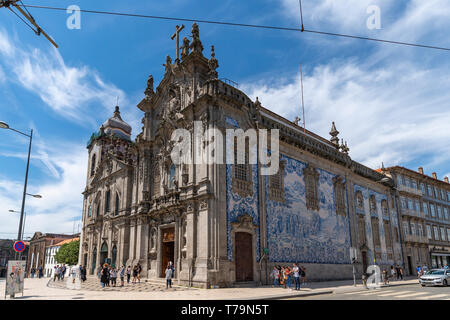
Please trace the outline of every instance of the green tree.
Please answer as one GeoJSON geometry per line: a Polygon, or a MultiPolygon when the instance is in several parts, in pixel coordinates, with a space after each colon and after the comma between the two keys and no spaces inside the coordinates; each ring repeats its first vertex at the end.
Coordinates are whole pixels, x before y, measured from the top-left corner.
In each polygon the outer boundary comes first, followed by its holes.
{"type": "Polygon", "coordinates": [[[78,239],[77,241],[73,241],[62,245],[55,255],[55,259],[58,263],[63,264],[72,265],[76,265],[78,262],[78,256],[79,252],[80,242],[78,239]]]}

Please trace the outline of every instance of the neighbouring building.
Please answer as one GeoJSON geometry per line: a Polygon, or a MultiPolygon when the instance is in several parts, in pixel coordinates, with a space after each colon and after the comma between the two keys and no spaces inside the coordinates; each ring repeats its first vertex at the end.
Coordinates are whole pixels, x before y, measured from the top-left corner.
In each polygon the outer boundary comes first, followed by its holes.
{"type": "MultiPolygon", "coordinates": [[[[19,254],[15,252],[14,248],[13,247],[16,240],[2,239],[0,239],[0,278],[6,277],[7,266],[9,260],[19,260],[19,254]]],[[[24,241],[25,245],[25,250],[21,253],[20,258],[22,260],[26,260],[28,252],[29,246],[29,242],[24,241]]]]}
{"type": "MultiPolygon", "coordinates": [[[[59,263],[55,260],[55,256],[63,244],[70,243],[70,242],[79,240],[81,238],[77,237],[76,238],[68,239],[64,240],[53,245],[48,246],[45,251],[45,267],[44,276],[47,277],[53,277],[56,265],[61,265],[61,263],[59,263]]],[[[68,267],[66,271],[66,273],[68,273],[70,268],[68,267]]]]}
{"type": "Polygon", "coordinates": [[[50,246],[60,242],[66,239],[71,239],[78,236],[76,235],[70,235],[47,233],[35,232],[35,233],[30,241],[30,245],[28,255],[27,266],[26,268],[28,277],[30,274],[31,268],[33,267],[37,270],[41,266],[45,276],[45,265],[46,249],[50,246]]]}
{"type": "Polygon", "coordinates": [[[422,167],[415,171],[399,166],[384,168],[380,170],[394,179],[396,188],[396,195],[400,210],[401,216],[401,226],[403,242],[403,253],[408,274],[416,274],[416,267],[425,265],[429,268],[435,268],[442,267],[446,265],[450,266],[450,184],[447,176],[442,180],[438,179],[435,172],[431,176],[425,175],[422,167]]]}
{"type": "Polygon", "coordinates": [[[298,126],[298,119],[290,121],[264,108],[259,100],[254,101],[228,81],[218,78],[218,63],[212,46],[210,58],[204,57],[198,27],[195,23],[192,29],[192,42],[184,38],[180,59],[166,58],[164,77],[155,91],[152,76],[148,80],[144,99],[136,106],[143,112],[143,126],[136,139],[131,140],[131,128],[122,118],[119,107],[91,138],[87,146],[89,159],[84,197],[79,261],[93,274],[100,263],[108,262],[116,266],[142,264],[144,278],[160,279],[169,261],[175,262],[175,282],[203,287],[218,286],[232,286],[239,282],[270,283],[269,274],[274,266],[297,262],[306,267],[309,280],[352,279],[351,248],[356,248],[358,274],[370,264],[375,263],[384,268],[403,262],[393,184],[384,180],[386,176],[350,159],[347,144],[341,143],[334,123],[328,140],[298,126]],[[278,162],[281,166],[275,175],[262,175],[263,165],[250,163],[251,154],[260,157],[258,150],[273,154],[260,140],[243,139],[246,151],[241,164],[228,164],[237,158],[237,144],[233,135],[224,139],[228,130],[256,130],[262,135],[262,129],[278,129],[280,142],[278,162]],[[170,153],[175,152],[171,137],[175,130],[184,128],[188,134],[176,141],[192,142],[191,152],[181,153],[182,163],[174,163],[170,153]],[[226,163],[202,162],[196,160],[216,158],[226,156],[226,163]],[[194,134],[196,130],[204,134],[200,140],[194,134]]]}

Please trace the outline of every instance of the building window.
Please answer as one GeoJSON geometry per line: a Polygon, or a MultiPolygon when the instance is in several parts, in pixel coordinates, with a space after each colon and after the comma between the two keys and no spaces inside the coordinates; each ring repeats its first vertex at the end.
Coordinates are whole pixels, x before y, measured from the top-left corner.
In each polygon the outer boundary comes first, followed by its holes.
{"type": "Polygon", "coordinates": [[[423,235],[423,228],[422,224],[418,224],[418,235],[421,237],[423,237],[424,233],[423,235]]]}
{"type": "Polygon", "coordinates": [[[409,226],[407,221],[405,221],[403,222],[404,234],[407,235],[409,234],[409,226]]]}
{"type": "Polygon", "coordinates": [[[439,199],[439,193],[437,188],[435,187],[433,187],[434,193],[434,197],[437,199],[439,199]]]}
{"type": "Polygon", "coordinates": [[[434,234],[434,238],[435,240],[439,240],[439,235],[438,228],[437,226],[433,226],[434,234]]]}
{"type": "Polygon", "coordinates": [[[407,209],[407,203],[405,198],[403,197],[401,197],[401,208],[403,209],[407,209]]]}
{"type": "Polygon", "coordinates": [[[383,214],[383,215],[388,217],[389,215],[389,211],[388,207],[387,202],[386,200],[382,200],[381,205],[382,210],[383,214]]]}
{"type": "Polygon", "coordinates": [[[91,217],[92,215],[92,205],[89,205],[88,208],[88,217],[91,217]]]}
{"type": "Polygon", "coordinates": [[[245,150],[243,154],[237,150],[238,146],[237,142],[237,138],[235,138],[234,149],[233,175],[232,185],[233,187],[233,192],[238,194],[242,197],[252,196],[253,192],[253,188],[251,171],[251,167],[249,163],[249,140],[250,139],[246,138],[245,145],[245,150]]]}
{"type": "Polygon", "coordinates": [[[335,204],[336,208],[336,214],[339,215],[346,216],[346,212],[345,193],[345,188],[344,179],[341,177],[337,177],[333,179],[334,185],[335,204]]]}
{"type": "Polygon", "coordinates": [[[319,197],[318,190],[319,174],[315,168],[309,165],[303,171],[305,179],[306,199],[306,205],[308,210],[319,210],[319,197]]]}
{"type": "Polygon", "coordinates": [[[446,199],[444,190],[441,189],[440,192],[441,190],[441,199],[445,201],[446,199]]]}
{"type": "Polygon", "coordinates": [[[411,186],[413,189],[417,189],[417,184],[415,180],[411,180],[411,186]]]}
{"type": "Polygon", "coordinates": [[[417,236],[416,231],[415,224],[411,222],[410,225],[411,235],[415,236],[416,234],[417,236]]]}
{"type": "Polygon", "coordinates": [[[431,225],[430,227],[430,225],[426,225],[427,237],[428,239],[432,239],[431,225]]]}
{"type": "Polygon", "coordinates": [[[428,217],[428,207],[426,202],[423,202],[423,211],[426,217],[427,215],[428,217]]]}
{"type": "Polygon", "coordinates": [[[442,219],[442,215],[441,208],[439,205],[436,206],[437,210],[437,214],[439,219],[442,219]]]}
{"type": "Polygon", "coordinates": [[[355,197],[356,201],[356,205],[357,209],[364,210],[364,206],[362,193],[359,191],[357,191],[355,197]]]}
{"type": "Polygon", "coordinates": [[[110,210],[110,191],[109,189],[106,193],[105,198],[105,213],[108,213],[110,210]]]}
{"type": "Polygon", "coordinates": [[[115,216],[119,215],[120,203],[120,199],[118,194],[116,192],[115,207],[115,216]]]}
{"type": "Polygon", "coordinates": [[[424,183],[420,183],[420,188],[423,196],[424,195],[426,194],[425,187],[424,183]]]}
{"type": "Polygon", "coordinates": [[[448,214],[448,208],[446,207],[444,207],[444,217],[447,221],[449,219],[448,214]]]}
{"type": "Polygon", "coordinates": [[[376,246],[380,246],[380,242],[379,225],[379,220],[376,218],[372,218],[371,221],[372,221],[372,225],[374,245],[376,246]]]}
{"type": "Polygon", "coordinates": [[[360,246],[361,246],[366,243],[366,234],[364,217],[360,216],[359,215],[358,222],[359,240],[360,246]]]}
{"type": "Polygon", "coordinates": [[[447,232],[447,237],[449,240],[450,242],[450,230],[448,227],[447,232]]]}
{"type": "Polygon", "coordinates": [[[404,184],[407,188],[408,187],[410,186],[409,181],[409,180],[406,176],[404,179],[404,184]]]}
{"type": "Polygon", "coordinates": [[[435,208],[433,204],[430,204],[429,206],[430,208],[431,216],[434,217],[436,216],[435,212],[435,208]]]}
{"type": "Polygon", "coordinates": [[[384,231],[385,235],[386,247],[388,248],[393,246],[391,234],[390,224],[389,221],[385,221],[384,224],[384,231]]]}
{"type": "Polygon", "coordinates": [[[413,200],[409,198],[408,199],[408,209],[410,210],[414,210],[413,200]]]}
{"type": "Polygon", "coordinates": [[[277,173],[269,176],[269,200],[281,202],[285,202],[284,178],[284,173],[286,161],[283,160],[279,162],[279,169],[277,173]]]}
{"type": "Polygon", "coordinates": [[[93,176],[95,172],[96,162],[96,155],[94,154],[91,159],[91,167],[90,174],[91,178],[93,176]]]}
{"type": "Polygon", "coordinates": [[[427,184],[428,196],[432,197],[432,188],[429,184],[428,186],[427,184]]]}
{"type": "Polygon", "coordinates": [[[444,241],[446,240],[445,235],[445,230],[442,226],[440,229],[441,236],[441,240],[444,241]]]}
{"type": "Polygon", "coordinates": [[[370,213],[372,213],[376,214],[376,209],[377,211],[376,204],[376,200],[374,195],[371,195],[369,200],[370,208],[370,213]]]}

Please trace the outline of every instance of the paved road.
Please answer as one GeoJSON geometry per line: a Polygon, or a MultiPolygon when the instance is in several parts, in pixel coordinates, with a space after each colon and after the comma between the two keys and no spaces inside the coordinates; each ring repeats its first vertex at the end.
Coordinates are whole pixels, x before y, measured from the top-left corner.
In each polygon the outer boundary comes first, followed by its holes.
{"type": "Polygon", "coordinates": [[[287,300],[450,300],[450,287],[422,287],[418,284],[416,285],[386,287],[379,289],[374,289],[356,292],[338,293],[314,296],[292,298],[287,300]]]}

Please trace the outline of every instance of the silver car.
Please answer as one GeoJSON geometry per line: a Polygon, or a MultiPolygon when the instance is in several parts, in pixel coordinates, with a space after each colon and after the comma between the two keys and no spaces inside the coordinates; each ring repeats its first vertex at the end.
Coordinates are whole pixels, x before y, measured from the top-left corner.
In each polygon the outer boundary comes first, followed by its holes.
{"type": "Polygon", "coordinates": [[[419,278],[419,282],[422,286],[431,285],[440,285],[447,286],[450,282],[450,270],[448,269],[433,269],[429,271],[428,271],[423,275],[419,278]]]}

